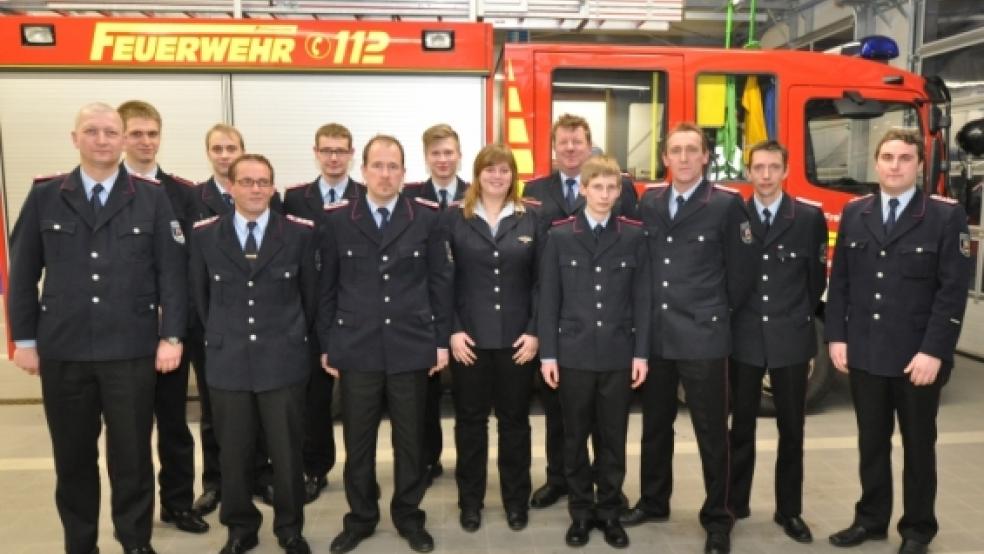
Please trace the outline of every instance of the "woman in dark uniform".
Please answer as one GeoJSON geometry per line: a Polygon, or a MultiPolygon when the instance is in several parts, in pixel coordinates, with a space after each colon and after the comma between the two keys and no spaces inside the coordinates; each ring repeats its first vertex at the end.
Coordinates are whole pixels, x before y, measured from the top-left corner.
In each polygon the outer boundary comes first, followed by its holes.
{"type": "Polygon", "coordinates": [[[474,533],[480,526],[487,479],[488,445],[488,418],[493,407],[498,421],[498,464],[502,496],[509,528],[519,531],[528,523],[531,453],[529,407],[538,341],[535,335],[536,268],[543,240],[533,202],[521,198],[515,160],[509,148],[495,144],[484,147],[475,158],[473,183],[460,203],[445,212],[450,249],[455,261],[455,312],[451,340],[453,391],[455,408],[456,480],[459,491],[460,522],[463,529],[474,533]]]}

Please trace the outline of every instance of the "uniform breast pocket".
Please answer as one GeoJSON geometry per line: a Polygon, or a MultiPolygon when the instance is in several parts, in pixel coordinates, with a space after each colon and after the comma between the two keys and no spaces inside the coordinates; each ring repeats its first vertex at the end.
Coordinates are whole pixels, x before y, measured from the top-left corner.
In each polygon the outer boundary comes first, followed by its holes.
{"type": "Polygon", "coordinates": [[[559,262],[560,266],[561,280],[562,286],[566,294],[573,294],[577,287],[579,276],[583,274],[587,269],[589,265],[589,259],[585,256],[580,256],[565,254],[561,254],[559,262]]]}
{"type": "Polygon", "coordinates": [[[294,299],[299,293],[298,278],[298,266],[295,264],[281,266],[271,267],[271,272],[273,280],[278,283],[279,294],[282,300],[286,301],[294,299]]]}
{"type": "Polygon", "coordinates": [[[45,258],[54,261],[65,258],[70,257],[73,251],[76,229],[76,222],[72,221],[42,220],[41,224],[42,240],[44,250],[45,258]]]}
{"type": "Polygon", "coordinates": [[[862,259],[866,254],[868,250],[868,243],[866,239],[858,239],[847,237],[844,241],[843,246],[849,260],[855,260],[862,259]]]}
{"type": "Polygon", "coordinates": [[[120,240],[121,250],[123,257],[130,260],[145,261],[153,258],[153,250],[154,246],[153,241],[154,227],[152,221],[133,221],[128,225],[120,228],[118,235],[120,240]]]}
{"type": "Polygon", "coordinates": [[[714,255],[719,254],[721,250],[720,243],[720,239],[716,232],[710,231],[700,231],[690,234],[687,239],[692,251],[700,253],[700,255],[714,255]]]}
{"type": "Polygon", "coordinates": [[[210,275],[210,303],[216,303],[220,305],[228,305],[231,301],[231,294],[229,288],[232,283],[232,275],[223,272],[213,271],[210,275]]]}
{"type": "Polygon", "coordinates": [[[901,272],[904,277],[911,278],[924,279],[933,277],[936,273],[938,257],[937,254],[937,248],[935,244],[907,244],[900,246],[899,251],[900,256],[901,272]]]}
{"type": "Polygon", "coordinates": [[[359,244],[342,244],[339,248],[339,261],[340,271],[343,279],[347,278],[358,278],[358,275],[367,273],[367,249],[365,245],[359,244]]]}
{"type": "Polygon", "coordinates": [[[425,244],[421,243],[416,245],[404,246],[397,250],[397,255],[401,264],[413,268],[419,266],[423,266],[426,262],[426,248],[425,244]]]}
{"type": "Polygon", "coordinates": [[[630,282],[634,270],[637,266],[637,260],[635,255],[625,255],[614,258],[609,265],[609,268],[615,281],[622,282],[630,282]]]}
{"type": "Polygon", "coordinates": [[[794,264],[806,262],[808,255],[807,251],[802,250],[790,250],[784,249],[777,251],[776,255],[780,263],[789,264],[794,264]]]}

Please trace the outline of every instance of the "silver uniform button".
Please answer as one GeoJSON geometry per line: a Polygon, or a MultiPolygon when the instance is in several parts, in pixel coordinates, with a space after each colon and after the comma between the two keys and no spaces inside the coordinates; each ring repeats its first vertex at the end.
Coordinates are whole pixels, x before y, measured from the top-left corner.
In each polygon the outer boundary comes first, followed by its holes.
{"type": "Polygon", "coordinates": [[[874,320],[879,320],[880,318],[880,314],[876,313],[872,315],[874,320]]]}
{"type": "Polygon", "coordinates": [[[494,307],[495,310],[501,310],[501,308],[500,304],[495,304],[494,307]]]}
{"type": "Polygon", "coordinates": [[[663,280],[662,285],[664,288],[669,286],[669,285],[668,281],[664,281],[663,280]]]}
{"type": "Polygon", "coordinates": [[[389,296],[385,296],[383,300],[384,300],[384,303],[388,303],[390,302],[390,298],[389,296]]]}
{"type": "Polygon", "coordinates": [[[98,274],[93,274],[91,277],[93,281],[99,281],[100,279],[100,275],[98,274]]]}
{"type": "Polygon", "coordinates": [[[764,302],[768,302],[769,298],[768,295],[763,295],[762,299],[764,302]]]}
{"type": "Polygon", "coordinates": [[[698,242],[703,242],[705,240],[703,235],[698,236],[698,242]]]}
{"type": "Polygon", "coordinates": [[[711,320],[712,322],[716,322],[718,320],[718,316],[714,315],[716,316],[712,316],[711,320]]]}
{"type": "Polygon", "coordinates": [[[887,252],[885,250],[881,250],[879,253],[880,257],[884,257],[887,256],[887,252]]]}
{"type": "Polygon", "coordinates": [[[51,227],[55,230],[60,230],[61,228],[60,224],[55,224],[51,227]]]}
{"type": "Polygon", "coordinates": [[[415,250],[413,254],[414,257],[419,257],[419,251],[415,250]]]}
{"type": "Polygon", "coordinates": [[[668,305],[667,303],[663,303],[661,306],[662,311],[663,310],[667,310],[668,309],[668,305]]]}
{"type": "Polygon", "coordinates": [[[289,272],[285,272],[284,276],[287,280],[288,279],[291,277],[291,273],[288,271],[289,272]]]}
{"type": "Polygon", "coordinates": [[[499,268],[495,268],[493,272],[495,275],[499,275],[500,273],[500,272],[499,268]]]}
{"type": "Polygon", "coordinates": [[[255,334],[252,334],[248,336],[250,341],[255,341],[257,340],[257,336],[255,334]]]}
{"type": "Polygon", "coordinates": [[[351,257],[353,254],[351,250],[347,250],[346,255],[349,257],[351,257]]]}
{"type": "Polygon", "coordinates": [[[94,251],[93,250],[90,254],[91,258],[95,259],[99,257],[99,256],[98,252],[94,251]]]}
{"type": "Polygon", "coordinates": [[[603,305],[601,302],[597,302],[599,303],[596,303],[596,308],[598,309],[602,309],[603,305]]]}
{"type": "Polygon", "coordinates": [[[622,262],[621,263],[621,267],[624,268],[627,266],[626,262],[624,261],[622,262]]]}
{"type": "Polygon", "coordinates": [[[795,258],[796,256],[796,252],[791,252],[790,255],[791,258],[795,258]]]}
{"type": "Polygon", "coordinates": [[[248,301],[248,305],[250,306],[254,306],[255,305],[255,301],[253,299],[249,299],[248,301]]]}
{"type": "Polygon", "coordinates": [[[389,274],[384,274],[383,277],[384,280],[389,280],[389,274]]]}
{"type": "Polygon", "coordinates": [[[768,316],[767,315],[763,315],[762,317],[762,321],[764,322],[768,322],[769,320],[768,316]]]}
{"type": "Polygon", "coordinates": [[[251,325],[255,323],[255,319],[253,317],[249,317],[248,319],[248,323],[251,325]]]}
{"type": "Polygon", "coordinates": [[[917,253],[921,253],[923,252],[923,248],[921,247],[917,247],[916,250],[917,253]]]}
{"type": "Polygon", "coordinates": [[[600,284],[596,284],[595,286],[595,290],[597,291],[601,291],[602,290],[602,286],[600,284]]]}
{"type": "Polygon", "coordinates": [[[880,300],[881,298],[881,294],[877,292],[873,294],[875,295],[874,296],[875,300],[880,300]]]}
{"type": "Polygon", "coordinates": [[[595,271],[600,273],[602,270],[603,269],[599,266],[596,266],[595,269],[595,271]]]}
{"type": "Polygon", "coordinates": [[[215,281],[221,281],[221,279],[220,275],[215,275],[214,278],[215,281]]]}
{"type": "Polygon", "coordinates": [[[673,238],[672,236],[668,236],[667,235],[666,240],[668,243],[672,243],[673,242],[673,238]]]}
{"type": "Polygon", "coordinates": [[[136,227],[133,228],[133,233],[136,234],[140,234],[140,229],[136,227]]]}
{"type": "Polygon", "coordinates": [[[500,291],[500,287],[499,286],[495,286],[494,288],[494,292],[497,293],[501,292],[500,291]]]}
{"type": "Polygon", "coordinates": [[[387,262],[388,261],[388,257],[387,255],[383,255],[382,254],[381,259],[383,262],[387,262]]]}
{"type": "Polygon", "coordinates": [[[762,280],[764,281],[768,281],[769,278],[767,274],[763,274],[762,276],[762,280]]]}
{"type": "Polygon", "coordinates": [[[254,282],[252,281],[248,281],[247,284],[248,287],[252,288],[254,286],[254,282]]]}
{"type": "Polygon", "coordinates": [[[149,309],[151,309],[151,310],[156,308],[156,305],[154,303],[150,303],[149,305],[149,309]]]}
{"type": "Polygon", "coordinates": [[[764,253],[762,259],[766,261],[769,259],[769,255],[764,253]]]}
{"type": "Polygon", "coordinates": [[[575,260],[571,260],[571,266],[575,266],[577,265],[577,261],[575,260]]]}
{"type": "Polygon", "coordinates": [[[596,326],[598,327],[602,327],[603,325],[602,320],[601,322],[600,320],[596,322],[596,326]]]}
{"type": "Polygon", "coordinates": [[[876,277],[880,279],[884,277],[884,276],[883,272],[877,272],[876,277]]]}
{"type": "Polygon", "coordinates": [[[100,298],[97,296],[95,296],[91,298],[92,303],[96,304],[100,302],[100,298]]]}
{"type": "Polygon", "coordinates": [[[670,264],[671,262],[670,258],[665,258],[664,260],[664,264],[670,264]]]}
{"type": "Polygon", "coordinates": [[[494,257],[499,257],[499,255],[500,255],[498,251],[494,251],[493,254],[494,257]]]}
{"type": "Polygon", "coordinates": [[[391,320],[390,318],[386,318],[384,321],[384,322],[386,325],[390,325],[391,324],[391,320]]]}

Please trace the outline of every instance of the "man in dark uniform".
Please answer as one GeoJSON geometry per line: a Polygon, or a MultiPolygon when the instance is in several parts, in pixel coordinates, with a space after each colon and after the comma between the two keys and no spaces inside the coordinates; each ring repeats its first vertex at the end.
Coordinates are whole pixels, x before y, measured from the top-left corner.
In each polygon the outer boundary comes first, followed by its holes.
{"type": "MultiPolygon", "coordinates": [[[[234,200],[228,189],[232,185],[229,175],[229,169],[233,162],[244,153],[244,143],[241,133],[234,127],[220,123],[213,126],[206,134],[206,152],[214,174],[206,181],[198,184],[192,193],[191,212],[195,221],[232,213],[234,200]]],[[[203,454],[203,493],[194,503],[194,510],[203,515],[210,513],[215,510],[221,498],[220,448],[215,436],[209,392],[204,364],[194,366],[201,407],[200,429],[203,454]]],[[[254,492],[268,505],[273,505],[272,473],[264,439],[257,442],[254,473],[255,481],[254,492]]],[[[276,191],[270,202],[271,209],[279,214],[284,212],[276,191]]],[[[201,328],[201,322],[191,327],[201,328]]]]}
{"type": "Polygon", "coordinates": [[[548,386],[559,390],[565,430],[565,468],[569,493],[569,510],[572,521],[564,539],[569,546],[584,546],[596,519],[607,543],[616,548],[626,548],[630,542],[618,519],[622,504],[620,496],[625,473],[625,446],[631,390],[643,384],[648,370],[651,289],[647,245],[641,223],[621,216],[612,217],[612,209],[620,194],[621,180],[619,166],[611,157],[592,157],[583,165],[581,193],[586,200],[585,208],[569,219],[553,224],[541,264],[538,321],[542,377],[548,386]],[[588,458],[587,438],[595,434],[595,472],[588,458]]]}
{"type": "MultiPolygon", "coordinates": [[[[462,201],[470,184],[457,176],[461,158],[459,136],[448,124],[437,124],[424,131],[422,138],[426,163],[430,176],[426,181],[404,184],[403,195],[409,198],[421,197],[437,203],[441,212],[445,211],[450,203],[462,201]]],[[[428,382],[427,402],[424,421],[425,429],[424,452],[425,475],[428,486],[444,472],[440,459],[443,446],[443,435],[440,422],[440,403],[443,390],[440,373],[429,377],[428,382]]]]}
{"type": "MultiPolygon", "coordinates": [[[[187,425],[186,408],[190,364],[204,364],[204,355],[201,345],[201,330],[193,309],[189,309],[188,328],[180,364],[176,371],[158,374],[154,410],[157,427],[157,450],[160,463],[159,482],[162,521],[172,523],[180,530],[195,533],[205,533],[210,527],[192,507],[194,496],[194,439],[187,425]]],[[[151,104],[137,100],[131,100],[120,105],[117,109],[123,122],[125,158],[123,164],[128,173],[158,181],[165,190],[184,236],[189,237],[192,223],[188,216],[194,183],[163,172],[156,159],[161,143],[161,115],[151,104]]]]}
{"type": "Polygon", "coordinates": [[[955,201],[926,194],[917,187],[925,160],[923,142],[918,132],[893,128],[880,139],[874,156],[880,192],[860,198],[845,206],[840,222],[828,294],[825,335],[835,368],[849,375],[859,434],[861,494],[851,526],[830,536],[830,543],[843,547],[854,546],[871,539],[886,539],[892,508],[891,440],[897,416],[903,447],[903,514],[896,527],[903,538],[900,554],[924,554],[939,528],[934,509],[937,487],[935,450],[937,417],[941,389],[948,379],[961,326],[973,264],[965,212],[955,201]]]}
{"type": "MultiPolygon", "coordinates": [[[[343,199],[353,200],[365,192],[363,185],[350,178],[348,174],[353,151],[351,131],[336,122],[320,126],[315,135],[314,155],[322,173],[315,180],[288,188],[285,192],[284,207],[286,213],[313,221],[319,228],[327,217],[325,209],[343,199]]],[[[305,502],[313,502],[328,485],[327,476],[335,463],[336,453],[332,417],[332,399],[334,379],[321,368],[318,349],[312,349],[311,374],[307,390],[305,439],[304,444],[305,502]]],[[[312,334],[311,341],[317,341],[316,334],[312,334]]]]}
{"type": "Polygon", "coordinates": [[[318,241],[311,221],[272,212],[268,204],[275,193],[273,167],[265,157],[246,153],[230,165],[229,174],[236,212],[196,222],[190,264],[191,291],[205,327],[206,364],[217,438],[221,446],[222,503],[220,519],[229,529],[228,541],[220,554],[239,554],[255,547],[262,517],[251,500],[256,442],[265,438],[273,464],[274,482],[274,533],[288,554],[310,554],[310,549],[302,534],[304,497],[302,452],[304,433],[304,398],[310,370],[310,336],[317,304],[318,241]]]}
{"type": "Polygon", "coordinates": [[[654,285],[650,374],[641,391],[643,402],[643,428],[640,477],[642,494],[638,503],[621,517],[626,526],[668,519],[672,487],[673,425],[678,411],[677,390],[679,382],[684,386],[702,462],[706,496],[699,518],[708,535],[704,552],[729,552],[733,517],[727,506],[728,474],[728,453],[727,358],[731,351],[730,313],[745,300],[752,284],[754,239],[740,195],[702,180],[709,153],[706,138],[699,127],[684,122],[672,130],[664,143],[663,160],[672,175],[672,185],[653,185],[642,198],[639,211],[648,231],[654,285]]]}
{"type": "MultiPolygon", "coordinates": [[[[581,166],[591,156],[592,146],[590,129],[587,121],[579,116],[564,114],[553,125],[551,139],[558,170],[549,175],[528,181],[525,185],[522,195],[538,200],[541,204],[539,211],[545,230],[555,221],[566,219],[584,206],[585,200],[579,193],[581,166]]],[[[564,438],[565,434],[558,392],[544,385],[540,378],[540,395],[546,422],[547,481],[531,496],[531,507],[536,508],[549,507],[567,493],[564,463],[564,438]]],[[[628,178],[622,178],[620,197],[613,207],[612,212],[615,216],[635,217],[637,199],[633,183],[628,178]]]]}
{"type": "Polygon", "coordinates": [[[410,200],[399,193],[404,174],[404,150],[392,136],[376,135],[364,146],[362,170],[368,193],[352,201],[342,201],[331,210],[324,228],[323,267],[318,323],[323,368],[340,380],[344,439],[347,456],[343,473],[349,513],[344,516],[343,531],[331,542],[330,551],[337,554],[350,551],[373,532],[380,518],[375,477],[375,457],[378,429],[384,405],[391,416],[395,487],[390,513],[398,532],[415,552],[433,551],[433,539],[424,528],[425,514],[419,507],[426,488],[422,463],[423,420],[428,376],[447,366],[450,323],[453,264],[434,203],[421,199],[410,200]]]}
{"type": "Polygon", "coordinates": [[[150,442],[157,371],[172,372],[180,363],[187,308],[185,238],[160,185],[129,174],[119,163],[123,147],[123,126],[118,112],[104,103],[86,104],[77,115],[72,138],[80,153],[80,164],[72,173],[37,182],[29,193],[11,236],[11,263],[9,304],[10,334],[16,345],[12,361],[31,375],[40,374],[44,406],[52,442],[57,480],[55,499],[64,530],[65,551],[70,554],[97,553],[100,495],[98,443],[104,420],[107,433],[107,464],[112,490],[112,514],[116,537],[127,554],[150,554],[154,492],[150,442]],[[45,282],[39,299],[37,285],[43,273],[45,282]]]}
{"type": "Polygon", "coordinates": [[[773,518],[794,541],[812,542],[811,530],[802,519],[803,449],[806,392],[809,360],[818,352],[814,317],[826,284],[827,229],[823,212],[810,201],[790,198],[781,187],[788,174],[788,152],[777,141],[765,141],[749,147],[748,177],[753,186],[753,196],[747,203],[755,245],[757,271],[756,290],[732,317],[732,352],[729,368],[732,408],[730,439],[730,457],[731,461],[729,507],[737,518],[750,515],[750,496],[755,464],[755,434],[764,373],[768,370],[775,404],[779,441],[775,471],[775,512],[773,518]]]}

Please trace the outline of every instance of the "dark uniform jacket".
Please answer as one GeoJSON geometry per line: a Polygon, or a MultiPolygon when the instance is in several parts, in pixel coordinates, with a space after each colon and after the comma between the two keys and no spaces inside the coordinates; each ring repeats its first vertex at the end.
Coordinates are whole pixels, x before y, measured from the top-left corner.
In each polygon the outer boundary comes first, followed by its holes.
{"type": "Polygon", "coordinates": [[[465,219],[463,210],[457,206],[450,207],[443,216],[455,263],[454,284],[454,315],[451,333],[465,331],[476,343],[476,348],[487,349],[511,348],[516,339],[523,334],[536,335],[536,297],[538,265],[546,236],[542,233],[535,210],[524,204],[518,204],[515,213],[500,221],[494,238],[487,222],[477,215],[465,219]]]}
{"type": "Polygon", "coordinates": [[[235,230],[232,214],[201,221],[196,226],[191,243],[190,277],[195,304],[205,325],[206,377],[210,387],[225,390],[262,392],[296,384],[308,378],[310,370],[309,332],[315,317],[318,278],[316,263],[318,253],[313,224],[309,221],[286,217],[272,211],[256,259],[251,265],[247,260],[235,230]]]}
{"type": "Polygon", "coordinates": [[[880,193],[850,201],[843,210],[835,250],[826,308],[825,337],[828,342],[847,342],[848,366],[882,376],[900,376],[915,354],[921,352],[941,359],[943,372],[952,367],[954,351],[960,331],[973,264],[970,255],[970,241],[964,210],[950,201],[929,196],[918,189],[898,218],[890,235],[884,235],[880,193]]]}
{"type": "Polygon", "coordinates": [[[165,172],[159,166],[155,177],[164,189],[169,199],[175,216],[182,228],[186,237],[190,236],[193,225],[197,219],[194,212],[195,183],[165,172]]]}
{"type": "MultiPolygon", "coordinates": [[[[425,181],[404,184],[402,192],[406,197],[411,198],[419,197],[436,202],[440,202],[440,199],[435,191],[435,186],[430,178],[425,181]]],[[[457,183],[454,197],[448,199],[448,203],[462,200],[466,191],[470,185],[469,183],[456,176],[457,183]]]]}
{"type": "MultiPolygon", "coordinates": [[[[217,215],[224,215],[233,212],[232,206],[224,200],[212,176],[207,180],[197,185],[192,195],[191,210],[194,222],[217,215]]],[[[271,211],[281,214],[286,213],[278,191],[271,199],[270,206],[271,211]]]]}
{"type": "MultiPolygon", "coordinates": [[[[322,198],[319,183],[320,177],[311,182],[289,187],[285,192],[283,206],[286,213],[310,220],[319,225],[328,217],[325,209],[327,205],[322,198]]],[[[345,199],[353,200],[361,194],[365,194],[365,188],[363,184],[349,178],[343,195],[345,199]]]]}
{"type": "Polygon", "coordinates": [[[652,350],[655,356],[667,359],[707,359],[727,357],[731,351],[730,312],[744,302],[752,287],[754,247],[754,239],[742,199],[738,194],[703,181],[671,221],[668,204],[673,191],[671,185],[654,185],[644,194],[640,203],[640,213],[648,234],[653,280],[652,350]]]}
{"type": "Polygon", "coordinates": [[[597,240],[582,211],[575,216],[555,224],[550,231],[540,268],[540,294],[538,320],[541,359],[557,359],[560,367],[588,370],[630,369],[633,358],[649,359],[651,285],[645,232],[639,222],[623,217],[610,217],[605,229],[597,240]]]}
{"type": "Polygon", "coordinates": [[[419,199],[413,201],[400,194],[385,230],[379,231],[364,194],[357,199],[338,203],[331,209],[325,226],[322,253],[323,272],[318,317],[319,344],[328,357],[329,364],[344,371],[383,371],[390,373],[428,369],[436,364],[436,348],[447,348],[452,314],[452,293],[453,264],[451,252],[439,223],[439,215],[433,202],[419,199]]]}
{"type": "Polygon", "coordinates": [[[185,238],[165,193],[158,183],[129,175],[122,166],[99,217],[95,217],[85,193],[78,167],[68,174],[36,183],[29,193],[11,236],[11,266],[8,302],[12,340],[36,339],[39,355],[45,359],[69,361],[99,361],[122,360],[155,355],[160,337],[185,336],[187,303],[185,238]],[[45,276],[40,301],[37,287],[43,271],[45,276]],[[164,309],[159,319],[158,306],[164,309]]]}
{"type": "Polygon", "coordinates": [[[816,206],[784,194],[767,233],[753,199],[746,202],[755,242],[755,258],[747,262],[755,266],[755,290],[744,304],[732,315],[732,357],[741,362],[759,367],[784,367],[806,362],[817,353],[815,314],[826,285],[827,229],[823,212],[816,206]]]}
{"type": "MultiPolygon", "coordinates": [[[[548,228],[552,222],[570,217],[574,213],[582,209],[585,203],[584,197],[579,195],[576,201],[574,209],[568,209],[565,196],[566,190],[559,172],[555,171],[549,175],[532,179],[526,182],[523,191],[523,196],[533,198],[539,201],[541,205],[539,212],[543,224],[548,228]]],[[[637,199],[634,185],[631,179],[623,176],[620,198],[611,211],[613,216],[623,215],[631,218],[636,217],[637,209],[637,199]]]]}

